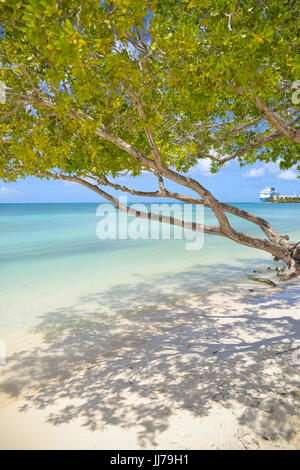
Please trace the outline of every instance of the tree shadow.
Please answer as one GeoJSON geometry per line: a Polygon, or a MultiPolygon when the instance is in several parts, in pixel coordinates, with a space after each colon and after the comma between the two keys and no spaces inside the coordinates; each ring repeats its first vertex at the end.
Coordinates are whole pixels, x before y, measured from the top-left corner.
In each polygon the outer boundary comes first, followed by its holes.
{"type": "MultiPolygon", "coordinates": [[[[147,282],[116,286],[104,292],[84,297],[76,308],[59,309],[42,316],[36,331],[43,339],[37,347],[12,354],[3,370],[0,391],[12,399],[23,398],[26,404],[19,410],[24,413],[32,408],[47,409],[47,422],[57,425],[80,418],[83,426],[92,431],[111,424],[126,429],[138,425],[140,446],[155,445],[157,434],[168,428],[170,416],[177,410],[186,410],[194,416],[206,417],[216,402],[222,407],[235,409],[240,426],[255,429],[266,439],[289,439],[294,431],[293,423],[299,404],[297,365],[293,364],[290,351],[292,339],[300,338],[300,323],[295,315],[299,309],[299,281],[294,281],[275,289],[265,286],[257,286],[247,278],[248,271],[221,265],[217,267],[203,266],[147,282]],[[249,285],[255,291],[250,294],[249,285]]],[[[265,264],[258,269],[265,270],[265,264]]]]}

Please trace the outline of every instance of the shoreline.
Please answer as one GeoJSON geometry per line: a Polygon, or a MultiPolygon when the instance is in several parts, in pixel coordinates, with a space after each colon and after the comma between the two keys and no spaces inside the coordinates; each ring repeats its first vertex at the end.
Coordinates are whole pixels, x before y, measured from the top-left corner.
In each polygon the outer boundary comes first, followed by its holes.
{"type": "Polygon", "coordinates": [[[212,292],[202,299],[192,294],[184,301],[164,303],[140,310],[129,316],[99,325],[93,320],[68,325],[59,338],[52,337],[50,328],[42,343],[24,352],[16,353],[9,359],[0,390],[9,397],[8,403],[0,408],[0,448],[62,448],[133,449],[265,449],[300,449],[300,441],[297,432],[299,425],[299,366],[292,363],[291,341],[299,335],[299,281],[289,282],[284,288],[276,289],[260,286],[249,280],[230,286],[225,286],[222,292],[212,292]],[[255,289],[255,294],[249,292],[249,286],[255,289]]]}

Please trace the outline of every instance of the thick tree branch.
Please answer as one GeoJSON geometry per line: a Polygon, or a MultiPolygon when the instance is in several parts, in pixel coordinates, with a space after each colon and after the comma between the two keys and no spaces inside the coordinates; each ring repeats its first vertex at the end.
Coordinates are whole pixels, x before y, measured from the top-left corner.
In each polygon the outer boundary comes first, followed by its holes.
{"type": "Polygon", "coordinates": [[[255,98],[254,102],[256,106],[262,117],[263,117],[283,136],[287,137],[291,140],[300,145],[300,130],[292,127],[282,121],[280,117],[269,109],[259,98],[255,98]]]}
{"type": "Polygon", "coordinates": [[[62,180],[74,182],[82,185],[92,190],[107,200],[108,200],[119,210],[127,213],[136,217],[168,224],[198,232],[217,235],[224,236],[219,227],[202,225],[196,222],[191,222],[182,220],[172,217],[165,216],[161,214],[157,214],[152,212],[144,212],[136,210],[119,202],[119,200],[103,190],[96,185],[93,184],[76,176],[65,175],[37,170],[35,174],[42,177],[51,178],[55,180],[62,180]]]}
{"type": "MultiPolygon", "coordinates": [[[[130,194],[145,197],[165,197],[179,200],[186,203],[202,205],[206,207],[210,207],[204,200],[167,190],[164,185],[161,191],[153,191],[149,192],[136,190],[110,181],[105,177],[100,179],[91,175],[90,177],[102,185],[107,185],[117,190],[130,193],[130,194]]],[[[239,208],[225,203],[221,203],[222,209],[226,212],[246,220],[260,227],[261,230],[268,236],[269,240],[276,243],[280,243],[282,237],[278,233],[266,220],[239,208]]],[[[294,245],[291,241],[291,247],[294,245]]]]}
{"type": "Polygon", "coordinates": [[[93,184],[76,176],[65,175],[38,170],[34,173],[38,176],[60,180],[64,180],[78,183],[92,190],[111,202],[119,210],[126,212],[130,215],[150,220],[162,222],[192,230],[226,237],[246,246],[253,247],[270,253],[284,260],[288,263],[290,249],[289,245],[280,247],[280,245],[273,243],[269,241],[251,237],[241,232],[238,232],[232,229],[228,234],[222,227],[208,226],[196,223],[197,222],[188,222],[171,217],[169,217],[149,212],[144,212],[138,211],[120,203],[116,198],[104,191],[96,185],[93,184]]]}

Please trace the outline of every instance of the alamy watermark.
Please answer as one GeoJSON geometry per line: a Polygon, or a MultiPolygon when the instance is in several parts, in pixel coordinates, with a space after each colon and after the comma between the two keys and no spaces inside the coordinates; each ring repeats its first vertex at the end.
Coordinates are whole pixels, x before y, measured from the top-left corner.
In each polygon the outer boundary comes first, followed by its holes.
{"type": "Polygon", "coordinates": [[[300,365],[300,339],[295,339],[293,342],[291,347],[294,351],[292,354],[292,363],[296,365],[300,365]]]}
{"type": "Polygon", "coordinates": [[[292,94],[292,103],[295,104],[300,104],[300,80],[297,80],[293,82],[291,86],[292,89],[296,88],[296,89],[292,94]]]}
{"type": "Polygon", "coordinates": [[[198,250],[202,249],[204,242],[204,234],[199,225],[204,225],[204,207],[200,205],[172,203],[153,203],[149,204],[137,203],[128,205],[126,196],[119,197],[119,210],[117,210],[113,204],[100,204],[97,209],[96,215],[101,218],[97,225],[97,237],[102,240],[110,239],[113,240],[125,240],[129,239],[136,240],[140,239],[145,240],[172,240],[185,240],[185,250],[198,250]]]}
{"type": "Polygon", "coordinates": [[[6,344],[2,341],[0,339],[0,366],[5,365],[6,363],[6,344]]]}
{"type": "Polygon", "coordinates": [[[0,104],[5,104],[6,102],[6,87],[4,83],[0,80],[0,104]]]}

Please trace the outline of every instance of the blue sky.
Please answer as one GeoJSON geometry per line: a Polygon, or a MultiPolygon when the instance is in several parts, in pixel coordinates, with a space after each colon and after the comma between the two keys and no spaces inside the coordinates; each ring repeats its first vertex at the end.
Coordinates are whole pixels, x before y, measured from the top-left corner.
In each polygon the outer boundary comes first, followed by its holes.
{"type": "MultiPolygon", "coordinates": [[[[258,194],[260,190],[266,186],[275,186],[281,194],[289,194],[300,193],[300,181],[294,168],[286,171],[280,170],[277,164],[273,163],[265,164],[260,162],[254,165],[241,168],[237,162],[232,161],[216,175],[211,175],[209,171],[209,161],[203,160],[188,173],[210,190],[216,197],[225,202],[259,202],[258,194]]],[[[100,202],[104,200],[95,193],[79,185],[61,181],[46,181],[31,177],[14,183],[6,184],[0,181],[0,203],[47,203],[100,202]]],[[[157,190],[156,180],[149,173],[135,179],[126,176],[119,179],[120,184],[144,190],[157,190]]],[[[170,189],[185,192],[182,188],[178,187],[175,183],[170,182],[165,185],[170,189]]],[[[142,200],[128,195],[128,201],[142,200]]],[[[121,194],[115,191],[110,191],[115,195],[121,194]]]]}

